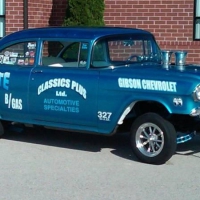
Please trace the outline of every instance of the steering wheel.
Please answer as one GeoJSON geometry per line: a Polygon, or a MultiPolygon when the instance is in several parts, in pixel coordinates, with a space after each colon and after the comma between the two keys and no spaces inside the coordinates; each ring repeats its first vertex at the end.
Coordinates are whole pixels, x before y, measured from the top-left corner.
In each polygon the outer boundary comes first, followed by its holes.
{"type": "Polygon", "coordinates": [[[134,57],[136,60],[134,61],[141,61],[143,59],[142,56],[136,55],[131,55],[127,60],[127,61],[131,61],[134,57]]]}

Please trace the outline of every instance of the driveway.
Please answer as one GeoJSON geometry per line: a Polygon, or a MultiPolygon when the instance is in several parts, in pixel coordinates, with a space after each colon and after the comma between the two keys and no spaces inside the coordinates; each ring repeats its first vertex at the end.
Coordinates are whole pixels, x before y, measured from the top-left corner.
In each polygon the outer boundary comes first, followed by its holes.
{"type": "Polygon", "coordinates": [[[77,133],[73,133],[53,130],[47,130],[36,128],[15,128],[8,131],[0,141],[0,183],[1,187],[0,196],[0,200],[130,200],[143,200],[147,199],[156,200],[190,200],[200,200],[200,136],[198,136],[192,141],[179,146],[176,154],[165,165],[150,165],[139,162],[132,153],[128,139],[128,134],[118,135],[111,137],[107,137],[77,133]]]}

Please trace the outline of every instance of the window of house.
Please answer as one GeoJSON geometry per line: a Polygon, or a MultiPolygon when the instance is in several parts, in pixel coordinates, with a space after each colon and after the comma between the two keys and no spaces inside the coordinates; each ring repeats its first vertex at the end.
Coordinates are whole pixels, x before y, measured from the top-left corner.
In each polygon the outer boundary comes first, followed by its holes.
{"type": "Polygon", "coordinates": [[[0,38],[2,38],[5,34],[5,0],[0,0],[0,38]]]}
{"type": "Polygon", "coordinates": [[[1,64],[12,65],[33,65],[35,61],[36,43],[31,41],[29,42],[23,42],[12,45],[8,47],[7,47],[1,51],[0,52],[0,66],[1,64]]]}
{"type": "Polygon", "coordinates": [[[194,40],[200,40],[200,0],[195,0],[194,7],[194,30],[193,28],[194,32],[194,40]]]}

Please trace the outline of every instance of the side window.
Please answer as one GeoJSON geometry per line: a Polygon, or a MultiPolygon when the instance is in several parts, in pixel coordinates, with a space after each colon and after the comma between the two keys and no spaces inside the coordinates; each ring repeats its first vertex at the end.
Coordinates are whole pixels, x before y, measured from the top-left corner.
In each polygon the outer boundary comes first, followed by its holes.
{"type": "Polygon", "coordinates": [[[92,63],[91,63],[93,67],[106,67],[110,66],[110,63],[108,61],[108,55],[107,46],[107,42],[103,40],[104,41],[98,41],[94,46],[92,56],[92,63]]]}
{"type": "Polygon", "coordinates": [[[7,47],[1,51],[0,52],[0,66],[1,64],[12,65],[34,65],[35,59],[36,46],[36,42],[31,41],[29,42],[24,42],[15,44],[8,47],[7,47]]]}
{"type": "Polygon", "coordinates": [[[44,41],[43,44],[43,50],[42,55],[45,57],[57,57],[58,55],[64,47],[62,43],[57,41],[44,41]]]}
{"type": "Polygon", "coordinates": [[[143,40],[118,40],[116,41],[109,41],[108,43],[109,49],[109,53],[111,61],[126,61],[130,59],[131,57],[132,61],[137,61],[137,58],[140,56],[144,55],[144,49],[143,40]]]}
{"type": "Polygon", "coordinates": [[[72,43],[68,46],[66,48],[64,52],[63,50],[61,57],[67,62],[78,62],[79,66],[79,67],[83,67],[87,64],[88,50],[88,43],[84,42],[76,42],[72,43]]]}
{"type": "Polygon", "coordinates": [[[44,43],[43,41],[42,61],[42,65],[46,66],[55,67],[85,67],[87,63],[88,51],[88,43],[84,42],[80,42],[56,41],[45,41],[44,43]]]}
{"type": "Polygon", "coordinates": [[[113,40],[108,41],[108,47],[109,51],[110,59],[113,64],[118,64],[127,62],[131,63],[129,62],[160,62],[159,50],[160,49],[156,48],[156,42],[155,44],[154,40],[148,39],[150,40],[143,39],[139,39],[135,40],[131,39],[127,40],[126,39],[124,40],[113,40]]]}
{"type": "Polygon", "coordinates": [[[156,43],[155,43],[150,40],[145,40],[144,43],[144,48],[145,52],[143,60],[147,59],[145,60],[150,61],[154,61],[160,63],[161,61],[160,49],[159,48],[156,43]]]}
{"type": "Polygon", "coordinates": [[[76,43],[73,43],[68,46],[67,47],[62,53],[61,57],[67,62],[76,62],[78,61],[78,57],[80,48],[80,43],[78,42],[74,42],[76,43]]]}
{"type": "Polygon", "coordinates": [[[103,41],[101,41],[97,43],[96,44],[94,47],[93,56],[93,60],[96,61],[106,61],[107,59],[106,43],[103,41]]]}
{"type": "Polygon", "coordinates": [[[148,55],[153,54],[152,45],[150,41],[146,40],[144,42],[144,49],[145,53],[143,54],[148,55]]]}

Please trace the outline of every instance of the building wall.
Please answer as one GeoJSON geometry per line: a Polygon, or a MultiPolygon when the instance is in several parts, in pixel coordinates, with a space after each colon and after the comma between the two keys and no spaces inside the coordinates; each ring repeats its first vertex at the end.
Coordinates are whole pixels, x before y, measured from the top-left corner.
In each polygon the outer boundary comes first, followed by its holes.
{"type": "MultiPolygon", "coordinates": [[[[28,28],[42,27],[49,26],[61,26],[63,22],[65,16],[66,10],[67,5],[66,0],[45,0],[41,1],[35,0],[28,0],[28,28]]],[[[6,34],[7,34],[11,33],[15,31],[22,30],[24,27],[23,10],[23,0],[6,0],[6,34]]]]}
{"type": "Polygon", "coordinates": [[[6,34],[8,34],[22,29],[23,27],[23,0],[6,0],[6,16],[5,21],[6,19],[6,34]]]}
{"type": "Polygon", "coordinates": [[[28,5],[28,28],[42,27],[47,26],[48,26],[48,22],[51,15],[51,11],[53,6],[52,4],[52,0],[45,0],[41,1],[35,0],[29,0],[28,5]]]}
{"type": "Polygon", "coordinates": [[[155,36],[162,50],[188,50],[188,55],[187,62],[200,63],[200,41],[193,41],[193,12],[194,0],[129,0],[105,0],[106,7],[105,12],[105,24],[112,26],[122,26],[129,27],[140,28],[151,31],[155,36]]]}

